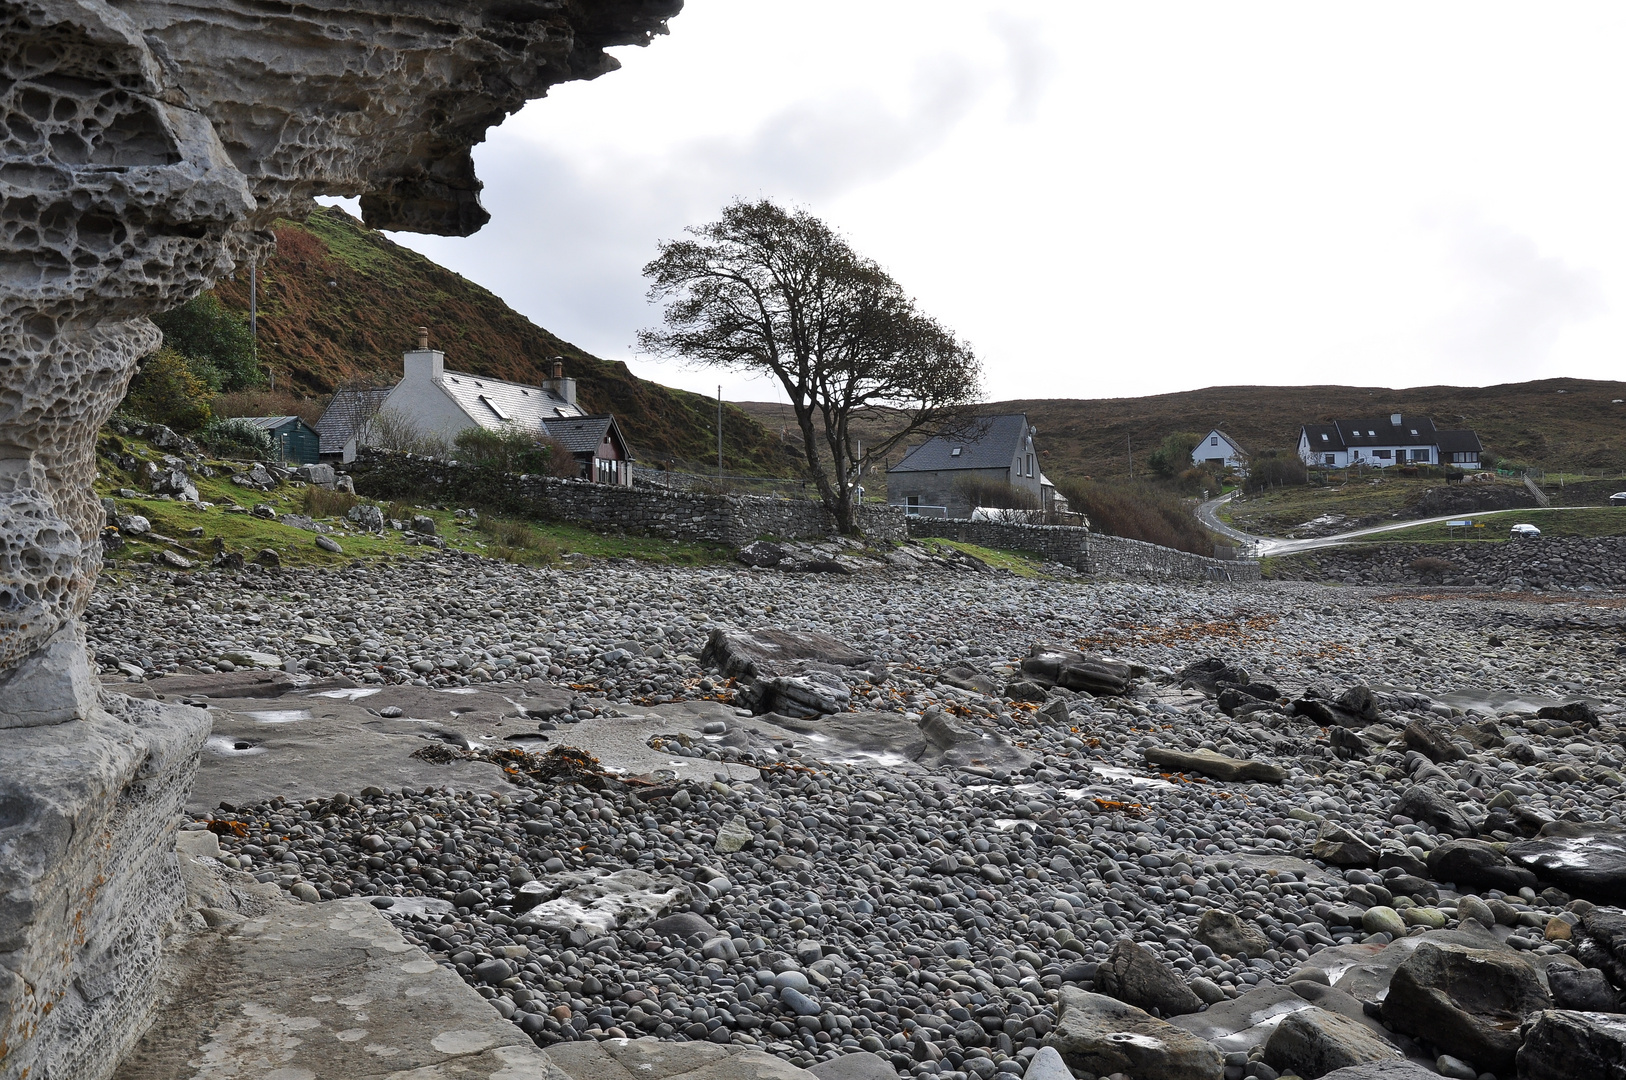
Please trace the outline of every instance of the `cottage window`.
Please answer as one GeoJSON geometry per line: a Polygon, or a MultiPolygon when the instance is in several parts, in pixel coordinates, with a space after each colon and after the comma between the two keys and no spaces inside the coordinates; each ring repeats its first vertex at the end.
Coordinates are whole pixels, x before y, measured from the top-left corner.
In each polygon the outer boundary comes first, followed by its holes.
{"type": "Polygon", "coordinates": [[[1330,453],[1324,455],[1324,464],[1330,466],[1335,465],[1335,455],[1330,453]]]}
{"type": "Polygon", "coordinates": [[[1034,474],[1034,459],[1032,454],[1027,455],[1026,468],[1026,476],[1031,478],[1034,474]]]}
{"type": "Polygon", "coordinates": [[[1329,442],[1329,435],[1326,433],[1321,433],[1321,438],[1323,442],[1329,442]]]}
{"type": "Polygon", "coordinates": [[[962,449],[961,447],[954,447],[951,451],[951,457],[958,457],[961,455],[962,449]]]}
{"type": "Polygon", "coordinates": [[[1211,437],[1210,446],[1219,446],[1219,440],[1217,436],[1213,436],[1215,437],[1211,437]]]}
{"type": "Polygon", "coordinates": [[[1392,451],[1384,449],[1373,450],[1373,455],[1375,458],[1387,460],[1392,457],[1392,451]]]}

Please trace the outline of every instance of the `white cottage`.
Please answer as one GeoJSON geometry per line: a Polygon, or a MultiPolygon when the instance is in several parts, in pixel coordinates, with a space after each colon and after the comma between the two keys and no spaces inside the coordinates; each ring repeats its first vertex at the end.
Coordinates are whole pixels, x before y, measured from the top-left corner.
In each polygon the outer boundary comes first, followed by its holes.
{"type": "Polygon", "coordinates": [[[1215,466],[1222,469],[1229,468],[1245,476],[1247,471],[1248,455],[1237,441],[1216,427],[1206,434],[1191,453],[1192,464],[1199,467],[1215,466]]]}
{"type": "Polygon", "coordinates": [[[427,327],[418,327],[418,347],[403,355],[403,378],[393,388],[339,393],[318,425],[324,453],[351,460],[372,416],[388,410],[411,420],[423,434],[438,433],[451,441],[460,432],[476,426],[496,431],[511,426],[547,435],[564,443],[578,463],[581,477],[603,483],[630,486],[632,457],[618,425],[610,414],[587,415],[577,404],[577,380],[563,376],[563,360],[554,360],[552,376],[535,387],[446,369],[444,351],[429,348],[427,327]]]}

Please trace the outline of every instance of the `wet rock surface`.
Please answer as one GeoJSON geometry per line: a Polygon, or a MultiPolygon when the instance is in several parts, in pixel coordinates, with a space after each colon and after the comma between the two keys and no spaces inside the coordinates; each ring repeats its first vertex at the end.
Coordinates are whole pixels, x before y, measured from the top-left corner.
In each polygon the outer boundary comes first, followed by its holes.
{"type": "Polygon", "coordinates": [[[921,571],[819,578],[768,570],[595,566],[590,573],[529,570],[437,553],[367,570],[150,572],[97,599],[89,626],[104,675],[135,668],[128,690],[205,706],[232,753],[206,751],[194,811],[215,819],[223,861],[304,900],[362,896],[539,1046],[613,1046],[622,1035],[763,1052],[790,1066],[985,1080],[1055,1068],[1051,1045],[1079,1077],[1159,1075],[1145,1060],[1207,1076],[1304,1075],[1370,1036],[1437,1076],[1443,1054],[1505,1079],[1532,1015],[1617,994],[1626,923],[1516,856],[1521,844],[1563,839],[1564,829],[1617,829],[1622,712],[1614,670],[1590,663],[1596,609],[1478,600],[1383,600],[1277,585],[1242,588],[1051,582],[921,571]],[[1526,972],[1537,988],[1499,1004],[1467,994],[1464,981],[1398,974],[1425,948],[1487,952],[1494,971],[1526,972]],[[1475,1045],[1391,1014],[1396,986],[1440,993],[1462,1030],[1495,1029],[1475,1045]],[[827,699],[758,712],[753,686],[816,675],[827,699]],[[1159,748],[1261,767],[1220,776],[1154,762],[1159,748]],[[1321,1046],[1327,1055],[1273,1065],[1265,1050],[1288,1017],[1317,1008],[1277,1045],[1321,1046]],[[1396,646],[1398,628],[1428,624],[1439,654],[1396,646]],[[729,642],[797,640],[804,655],[746,654],[729,642]],[[1414,722],[1442,735],[1461,756],[1419,751],[1414,722]],[[304,744],[297,784],[267,765],[304,744]],[[1492,631],[1518,653],[1481,647],[1492,631]],[[1533,645],[1564,639],[1559,657],[1533,645]]]}

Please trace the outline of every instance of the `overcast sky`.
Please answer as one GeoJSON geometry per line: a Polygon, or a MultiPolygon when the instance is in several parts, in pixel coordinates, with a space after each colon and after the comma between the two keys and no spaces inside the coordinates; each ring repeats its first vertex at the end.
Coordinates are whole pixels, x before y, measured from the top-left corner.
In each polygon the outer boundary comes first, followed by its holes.
{"type": "Polygon", "coordinates": [[[989,398],[1127,396],[1231,383],[1484,384],[1560,375],[1620,379],[1626,369],[1626,124],[1626,5],[1451,3],[1111,3],[693,0],[652,47],[615,50],[625,67],[594,82],[563,85],[507,121],[474,153],[492,223],[473,238],[394,237],[487,287],[546,328],[647,378],[733,398],[776,399],[772,386],[638,356],[634,333],[659,321],[639,272],[659,242],[713,217],[731,198],[764,196],[805,207],[833,224],[979,351],[989,398]]]}

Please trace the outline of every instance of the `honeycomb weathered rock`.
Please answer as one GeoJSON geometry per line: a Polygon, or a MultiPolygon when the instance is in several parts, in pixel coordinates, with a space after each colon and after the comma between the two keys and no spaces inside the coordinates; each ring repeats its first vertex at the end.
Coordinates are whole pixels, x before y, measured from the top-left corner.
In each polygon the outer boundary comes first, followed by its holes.
{"type": "Polygon", "coordinates": [[[0,676],[80,613],[99,566],[99,510],[92,492],[95,432],[120,399],[138,360],[160,343],[147,315],[181,304],[271,242],[270,224],[279,217],[304,215],[316,195],[360,195],[366,220],[375,226],[465,236],[485,222],[469,150],[491,126],[558,82],[595,77],[618,66],[605,47],[647,42],[681,6],[681,0],[319,0],[294,6],[219,0],[0,0],[0,497],[27,491],[0,510],[0,676]]]}

